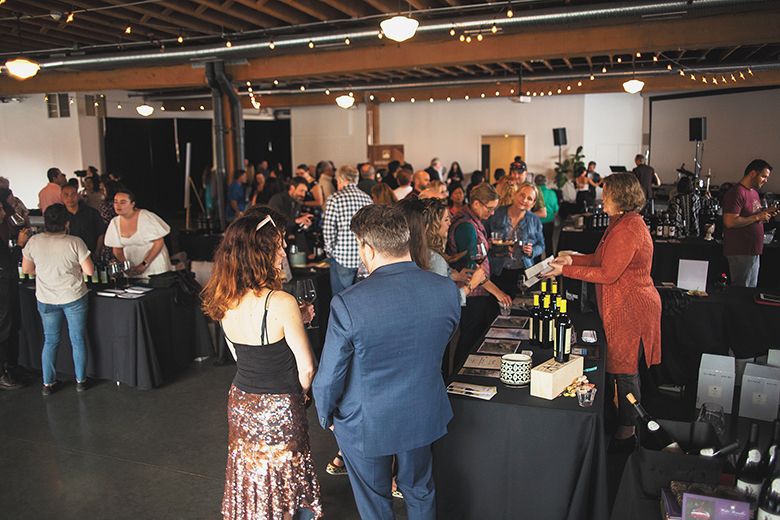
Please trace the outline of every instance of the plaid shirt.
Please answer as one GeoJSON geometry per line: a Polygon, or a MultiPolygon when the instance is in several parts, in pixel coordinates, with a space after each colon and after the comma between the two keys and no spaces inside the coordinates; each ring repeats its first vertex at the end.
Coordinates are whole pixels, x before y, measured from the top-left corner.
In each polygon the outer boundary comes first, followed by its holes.
{"type": "Polygon", "coordinates": [[[355,269],[359,267],[360,261],[358,246],[355,236],[350,229],[351,220],[355,213],[363,207],[373,203],[372,199],[354,184],[349,184],[341,190],[328,197],[325,208],[323,223],[323,239],[326,253],[343,267],[355,269]]]}

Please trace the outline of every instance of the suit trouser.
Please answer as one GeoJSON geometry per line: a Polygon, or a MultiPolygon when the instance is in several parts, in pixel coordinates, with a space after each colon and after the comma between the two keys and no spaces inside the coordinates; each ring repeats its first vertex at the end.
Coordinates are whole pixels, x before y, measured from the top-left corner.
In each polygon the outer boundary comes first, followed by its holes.
{"type": "MultiPolygon", "coordinates": [[[[369,520],[387,520],[394,519],[391,490],[393,455],[373,457],[365,456],[343,443],[339,443],[347,469],[358,510],[362,519],[369,520]]],[[[396,477],[397,486],[403,494],[409,520],[435,520],[435,488],[432,473],[432,454],[430,444],[422,447],[395,454],[398,470],[396,477]]]]}

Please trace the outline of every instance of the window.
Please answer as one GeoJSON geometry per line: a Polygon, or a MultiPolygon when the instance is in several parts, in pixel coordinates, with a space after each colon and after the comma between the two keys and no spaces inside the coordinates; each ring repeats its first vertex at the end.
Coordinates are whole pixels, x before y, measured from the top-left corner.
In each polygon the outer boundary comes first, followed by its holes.
{"type": "Polygon", "coordinates": [[[47,107],[48,118],[59,118],[70,117],[70,99],[68,93],[50,93],[45,96],[47,107]]]}
{"type": "Polygon", "coordinates": [[[101,95],[96,95],[87,94],[85,97],[85,116],[97,116],[101,114],[105,114],[105,96],[101,95]]]}

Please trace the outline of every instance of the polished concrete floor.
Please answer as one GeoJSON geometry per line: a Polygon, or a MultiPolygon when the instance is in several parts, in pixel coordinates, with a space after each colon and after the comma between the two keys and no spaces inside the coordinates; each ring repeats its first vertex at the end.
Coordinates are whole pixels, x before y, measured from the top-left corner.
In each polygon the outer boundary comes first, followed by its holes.
{"type": "MultiPolygon", "coordinates": [[[[67,520],[218,519],[220,515],[227,442],[226,407],[227,392],[236,366],[215,367],[209,361],[194,366],[167,386],[151,391],[142,391],[101,381],[86,392],[77,395],[74,382],[67,384],[58,392],[45,398],[40,395],[40,380],[21,390],[0,392],[0,520],[18,520],[52,518],[67,520]]],[[[332,435],[318,428],[313,409],[309,413],[312,448],[321,486],[324,509],[328,518],[343,520],[359,519],[347,478],[327,475],[324,468],[337,449],[332,435]]],[[[406,518],[402,500],[395,499],[397,518],[406,518]]]]}

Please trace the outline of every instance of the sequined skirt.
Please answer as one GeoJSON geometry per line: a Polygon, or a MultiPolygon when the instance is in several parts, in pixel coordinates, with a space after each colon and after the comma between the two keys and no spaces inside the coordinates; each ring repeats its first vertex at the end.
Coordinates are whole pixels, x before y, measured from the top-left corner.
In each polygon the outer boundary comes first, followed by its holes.
{"type": "Polygon", "coordinates": [[[228,410],[229,440],[225,487],[222,505],[223,518],[233,520],[290,520],[297,511],[304,508],[311,510],[316,518],[321,518],[322,514],[320,491],[310,450],[305,411],[302,394],[250,394],[232,386],[229,391],[228,410]]]}

